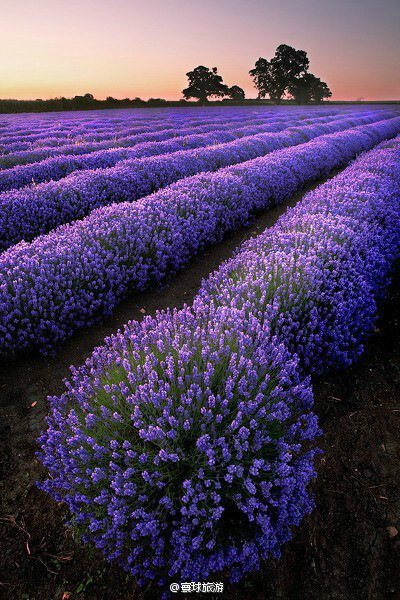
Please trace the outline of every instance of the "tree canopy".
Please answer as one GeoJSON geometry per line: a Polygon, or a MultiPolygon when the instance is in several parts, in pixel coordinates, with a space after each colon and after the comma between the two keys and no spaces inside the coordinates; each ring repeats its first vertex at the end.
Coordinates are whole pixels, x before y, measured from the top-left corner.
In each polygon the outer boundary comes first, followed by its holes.
{"type": "Polygon", "coordinates": [[[321,80],[310,73],[306,73],[300,77],[296,78],[289,84],[288,89],[289,93],[297,103],[304,104],[311,101],[320,102],[325,98],[331,97],[332,93],[326,83],[321,80]]]}
{"type": "Polygon", "coordinates": [[[250,70],[250,74],[258,91],[259,98],[264,98],[268,95],[272,101],[279,103],[284,95],[288,92],[297,102],[306,102],[311,100],[320,101],[325,97],[331,96],[331,93],[326,83],[308,72],[309,64],[309,60],[306,52],[302,50],[298,50],[288,45],[283,44],[277,47],[274,57],[270,61],[260,57],[255,64],[254,69],[250,70]]]}
{"type": "Polygon", "coordinates": [[[239,101],[245,99],[245,94],[244,90],[240,87],[236,85],[234,85],[228,89],[228,95],[230,99],[239,101]]]}
{"type": "Polygon", "coordinates": [[[229,94],[229,88],[223,83],[223,79],[217,72],[217,66],[210,69],[202,65],[197,67],[192,71],[185,73],[187,74],[189,86],[181,91],[185,99],[195,98],[201,103],[205,104],[209,97],[222,97],[229,94]]]}

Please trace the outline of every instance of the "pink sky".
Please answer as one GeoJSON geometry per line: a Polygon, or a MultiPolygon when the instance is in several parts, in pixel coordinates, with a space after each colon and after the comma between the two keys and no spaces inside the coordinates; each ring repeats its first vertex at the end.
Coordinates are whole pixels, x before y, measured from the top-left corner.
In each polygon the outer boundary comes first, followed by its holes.
{"type": "Polygon", "coordinates": [[[0,0],[0,98],[43,98],[91,93],[99,99],[107,96],[179,99],[186,84],[185,73],[200,64],[210,67],[217,66],[226,84],[243,86],[247,97],[257,96],[248,72],[259,57],[271,58],[277,45],[285,43],[307,51],[310,59],[310,71],[327,82],[333,92],[333,99],[352,100],[362,96],[367,100],[400,99],[400,0],[280,0],[201,0],[113,0],[0,0]]]}

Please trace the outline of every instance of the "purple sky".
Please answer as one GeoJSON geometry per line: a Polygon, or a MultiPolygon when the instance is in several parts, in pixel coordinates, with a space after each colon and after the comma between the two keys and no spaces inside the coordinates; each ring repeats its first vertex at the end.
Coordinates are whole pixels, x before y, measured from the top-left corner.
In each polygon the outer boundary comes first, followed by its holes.
{"type": "Polygon", "coordinates": [[[182,88],[186,86],[185,73],[200,64],[210,67],[217,66],[227,85],[241,85],[249,98],[257,96],[248,72],[259,57],[271,58],[278,44],[285,43],[307,51],[310,59],[310,71],[327,82],[333,92],[333,99],[352,100],[362,97],[366,99],[400,99],[400,0],[246,0],[146,0],[0,0],[0,98],[47,98],[51,96],[70,96],[90,92],[100,99],[106,96],[179,99],[182,88]]]}

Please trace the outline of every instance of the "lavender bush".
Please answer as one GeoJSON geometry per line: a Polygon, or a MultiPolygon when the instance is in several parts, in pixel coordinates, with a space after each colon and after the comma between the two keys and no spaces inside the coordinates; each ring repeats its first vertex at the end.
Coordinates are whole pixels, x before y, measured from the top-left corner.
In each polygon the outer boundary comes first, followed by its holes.
{"type": "Polygon", "coordinates": [[[129,325],[124,333],[108,340],[107,346],[97,351],[75,377],[62,399],[53,398],[49,427],[40,440],[43,450],[41,457],[51,476],[41,488],[68,504],[84,540],[93,542],[110,559],[116,559],[142,582],[155,578],[161,585],[167,576],[180,580],[205,579],[214,572],[229,567],[233,579],[238,579],[244,572],[256,569],[270,553],[278,554],[280,545],[290,537],[290,529],[313,506],[306,487],[314,473],[313,462],[314,450],[304,450],[303,442],[314,438],[318,432],[316,417],[310,412],[312,397],[309,381],[299,376],[295,359],[269,336],[258,320],[233,309],[220,308],[215,311],[197,301],[194,312],[187,309],[129,325]]]}

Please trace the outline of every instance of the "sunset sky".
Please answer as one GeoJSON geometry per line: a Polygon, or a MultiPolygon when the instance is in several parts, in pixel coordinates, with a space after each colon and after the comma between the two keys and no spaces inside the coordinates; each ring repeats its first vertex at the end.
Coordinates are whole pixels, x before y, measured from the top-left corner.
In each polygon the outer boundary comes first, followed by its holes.
{"type": "Polygon", "coordinates": [[[210,67],[217,66],[226,84],[243,86],[247,97],[255,97],[256,93],[248,72],[260,56],[270,59],[279,44],[285,43],[307,51],[310,61],[310,71],[327,82],[336,100],[353,100],[362,96],[367,100],[400,99],[400,0],[146,0],[0,0],[0,98],[44,98],[91,93],[99,99],[107,96],[179,99],[186,84],[185,73],[200,64],[210,67]]]}

